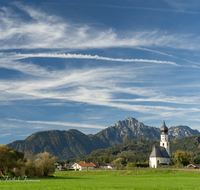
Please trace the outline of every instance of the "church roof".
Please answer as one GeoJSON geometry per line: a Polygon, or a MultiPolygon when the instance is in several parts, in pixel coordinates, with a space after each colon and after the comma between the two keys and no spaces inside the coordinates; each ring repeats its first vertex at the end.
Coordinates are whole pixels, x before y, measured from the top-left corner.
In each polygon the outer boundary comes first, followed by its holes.
{"type": "Polygon", "coordinates": [[[151,153],[150,157],[159,157],[170,158],[170,157],[165,148],[166,147],[155,146],[154,147],[151,153]]]}
{"type": "Polygon", "coordinates": [[[163,121],[163,124],[161,128],[160,129],[161,132],[163,133],[167,133],[168,131],[168,129],[165,123],[165,121],[163,121]]]}

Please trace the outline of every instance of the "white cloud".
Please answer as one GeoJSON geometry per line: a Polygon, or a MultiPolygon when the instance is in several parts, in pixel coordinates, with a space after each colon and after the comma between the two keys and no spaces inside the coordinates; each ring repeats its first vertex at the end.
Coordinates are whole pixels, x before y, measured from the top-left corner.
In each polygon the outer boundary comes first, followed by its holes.
{"type": "Polygon", "coordinates": [[[121,31],[115,31],[112,29],[97,29],[89,25],[75,24],[67,22],[57,16],[53,15],[48,15],[40,10],[33,9],[32,7],[22,5],[18,3],[17,7],[30,15],[31,19],[25,20],[19,16],[13,17],[13,13],[8,9],[4,8],[1,13],[0,21],[0,41],[1,45],[0,48],[1,50],[10,49],[35,49],[39,48],[52,49],[82,49],[99,48],[122,47],[149,47],[153,46],[164,47],[168,47],[184,49],[200,49],[200,41],[199,37],[191,39],[192,35],[185,34],[167,34],[166,32],[154,31],[142,31],[138,32],[132,31],[126,32],[126,34],[121,35],[121,31]]]}
{"type": "Polygon", "coordinates": [[[183,1],[181,5],[181,3],[176,3],[173,1],[163,0],[165,1],[171,5],[174,9],[159,8],[153,7],[155,8],[147,7],[142,6],[144,7],[130,6],[125,6],[109,5],[97,5],[99,6],[103,6],[112,8],[123,9],[129,9],[144,10],[151,11],[168,12],[185,13],[190,14],[200,14],[200,12],[194,11],[188,11],[183,9],[184,6],[184,8],[188,7],[189,4],[193,4],[191,3],[183,4],[183,1]]]}
{"type": "MultiPolygon", "coordinates": [[[[0,53],[0,67],[19,71],[25,74],[35,76],[32,78],[10,80],[0,80],[0,102],[10,102],[14,100],[38,100],[51,99],[58,100],[50,105],[63,105],[66,101],[86,103],[88,104],[106,106],[131,111],[161,115],[165,114],[171,116],[178,111],[181,117],[186,113],[199,112],[197,108],[177,108],[170,106],[132,105],[139,102],[143,104],[147,102],[153,103],[158,102],[162,102],[175,104],[199,104],[199,99],[197,96],[192,99],[188,96],[182,97],[166,96],[161,89],[151,88],[146,85],[142,87],[125,85],[131,81],[135,83],[145,83],[141,76],[139,80],[139,75],[144,76],[144,71],[140,71],[140,68],[136,68],[125,65],[113,67],[99,67],[91,69],[86,68],[78,69],[48,70],[48,68],[19,61],[22,59],[37,57],[42,57],[72,59],[93,59],[120,62],[128,62],[166,64],[176,66],[181,66],[173,61],[141,59],[129,59],[106,57],[97,55],[77,54],[40,53],[36,54],[31,53],[27,54],[7,53],[0,53]],[[119,99],[116,96],[121,93],[136,96],[135,98],[119,99]]],[[[14,17],[11,10],[4,8],[0,14],[0,41],[1,45],[0,49],[35,49],[39,48],[54,49],[82,49],[112,47],[136,47],[140,49],[150,51],[175,58],[177,58],[172,55],[148,49],[143,47],[156,46],[191,49],[196,48],[200,48],[198,36],[196,39],[190,40],[191,35],[171,35],[157,31],[128,32],[123,38],[119,32],[112,29],[106,29],[98,30],[88,25],[74,24],[64,21],[63,19],[53,15],[48,15],[41,11],[19,4],[15,4],[31,17],[26,20],[18,15],[14,17]],[[142,48],[137,47],[142,45],[142,48]]]]}
{"type": "MultiPolygon", "coordinates": [[[[86,124],[80,123],[74,123],[66,122],[50,121],[28,121],[22,120],[12,119],[8,119],[6,120],[12,121],[23,122],[31,124],[40,124],[51,125],[64,126],[75,127],[88,128],[99,129],[103,129],[107,128],[105,126],[95,125],[86,124]]],[[[36,128],[39,129],[44,127],[38,127],[40,128],[36,128]]]]}
{"type": "MultiPolygon", "coordinates": [[[[131,105],[135,102],[163,102],[181,104],[199,104],[199,98],[195,96],[192,100],[191,97],[180,97],[166,96],[158,90],[146,87],[131,87],[128,85],[120,85],[122,84],[131,81],[137,82],[137,78],[140,73],[139,68],[135,69],[125,65],[111,68],[101,67],[90,69],[86,68],[81,70],[75,69],[70,70],[68,69],[49,71],[45,68],[31,64],[10,61],[10,65],[5,63],[4,66],[10,67],[25,73],[37,76],[38,78],[22,80],[0,80],[0,102],[18,100],[36,100],[53,99],[57,101],[55,105],[63,105],[67,101],[78,102],[115,108],[143,113],[148,113],[160,115],[174,115],[174,112],[180,111],[180,114],[198,111],[198,109],[188,108],[190,109],[181,108],[177,108],[166,106],[157,106],[131,105]],[[123,93],[140,96],[140,98],[128,99],[118,99],[114,97],[119,93],[123,93]]],[[[66,57],[64,56],[83,58],[103,58],[99,56],[68,54],[54,54],[51,56],[66,57]]],[[[10,60],[25,58],[27,58],[27,55],[15,54],[10,60]]],[[[28,56],[33,56],[36,54],[29,54],[28,56]]],[[[43,56],[43,54],[39,54],[39,56],[43,56]]],[[[48,56],[45,53],[44,56],[48,56]]]]}
{"type": "Polygon", "coordinates": [[[196,97],[190,98],[192,97],[172,97],[174,96],[170,97],[170,96],[167,97],[163,95],[161,96],[157,96],[149,98],[143,98],[127,99],[113,99],[109,101],[122,102],[163,102],[177,104],[200,104],[200,98],[196,97]]]}
{"type": "Polygon", "coordinates": [[[170,6],[175,8],[181,11],[185,12],[185,10],[189,9],[187,8],[192,9],[197,9],[195,8],[200,7],[200,4],[198,0],[193,0],[189,1],[185,0],[162,0],[165,2],[170,5],[170,6]]]}
{"type": "Polygon", "coordinates": [[[116,58],[104,57],[96,55],[92,56],[94,55],[73,54],[67,53],[69,54],[62,53],[64,54],[56,54],[58,53],[50,54],[45,53],[33,54],[22,54],[20,53],[15,55],[16,58],[20,59],[36,57],[41,57],[56,58],[60,58],[73,59],[71,58],[78,59],[91,59],[104,60],[108,61],[125,62],[134,62],[151,63],[164,64],[168,64],[176,66],[180,66],[174,62],[166,61],[153,60],[145,59],[130,59],[116,58]]]}
{"type": "Polygon", "coordinates": [[[89,117],[86,119],[93,120],[99,120],[104,118],[102,117],[89,117]]]}
{"type": "Polygon", "coordinates": [[[7,133],[5,134],[1,134],[0,137],[4,137],[12,135],[11,133],[7,133]]]}

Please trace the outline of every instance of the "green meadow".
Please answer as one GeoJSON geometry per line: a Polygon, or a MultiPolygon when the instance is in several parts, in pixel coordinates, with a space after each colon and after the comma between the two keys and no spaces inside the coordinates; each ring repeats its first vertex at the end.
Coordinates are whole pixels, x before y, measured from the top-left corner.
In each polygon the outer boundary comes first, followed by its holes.
{"type": "MultiPolygon", "coordinates": [[[[108,190],[117,189],[121,190],[126,189],[132,190],[133,189],[141,190],[148,189],[148,190],[159,189],[171,190],[172,189],[200,189],[200,173],[198,173],[198,170],[185,170],[187,171],[172,169],[138,169],[134,170],[126,170],[104,171],[70,171],[56,172],[54,173],[55,177],[43,178],[39,178],[40,182],[0,182],[0,189],[19,190],[44,190],[52,190],[65,189],[69,190],[73,189],[84,190],[108,190]]],[[[32,180],[38,180],[37,178],[32,180]]]]}

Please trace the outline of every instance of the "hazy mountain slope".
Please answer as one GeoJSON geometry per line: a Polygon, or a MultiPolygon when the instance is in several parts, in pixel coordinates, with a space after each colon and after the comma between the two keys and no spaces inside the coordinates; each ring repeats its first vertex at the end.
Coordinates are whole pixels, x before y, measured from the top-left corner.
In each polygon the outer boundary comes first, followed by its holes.
{"type": "Polygon", "coordinates": [[[51,130],[53,131],[48,131],[38,132],[33,134],[24,140],[20,141],[15,141],[12,143],[8,144],[9,147],[15,149],[23,151],[28,151],[32,150],[35,154],[46,151],[49,152],[54,155],[59,157],[59,159],[64,159],[83,156],[88,154],[94,150],[101,148],[105,148],[110,146],[108,145],[107,145],[99,139],[92,135],[88,136],[84,134],[77,130],[62,131],[56,130],[51,130]]]}

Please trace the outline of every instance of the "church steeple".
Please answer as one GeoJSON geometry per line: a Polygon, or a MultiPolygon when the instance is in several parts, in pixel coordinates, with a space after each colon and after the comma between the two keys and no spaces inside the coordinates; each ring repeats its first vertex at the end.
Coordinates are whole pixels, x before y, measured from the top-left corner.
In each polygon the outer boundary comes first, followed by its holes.
{"type": "Polygon", "coordinates": [[[170,152],[168,138],[168,129],[165,123],[165,120],[163,120],[163,124],[161,128],[160,127],[161,135],[160,145],[161,147],[165,147],[165,148],[169,155],[170,157],[170,152]]]}
{"type": "Polygon", "coordinates": [[[165,120],[163,120],[163,124],[161,128],[160,129],[161,133],[163,134],[167,134],[168,130],[168,129],[165,123],[165,120]]]}

